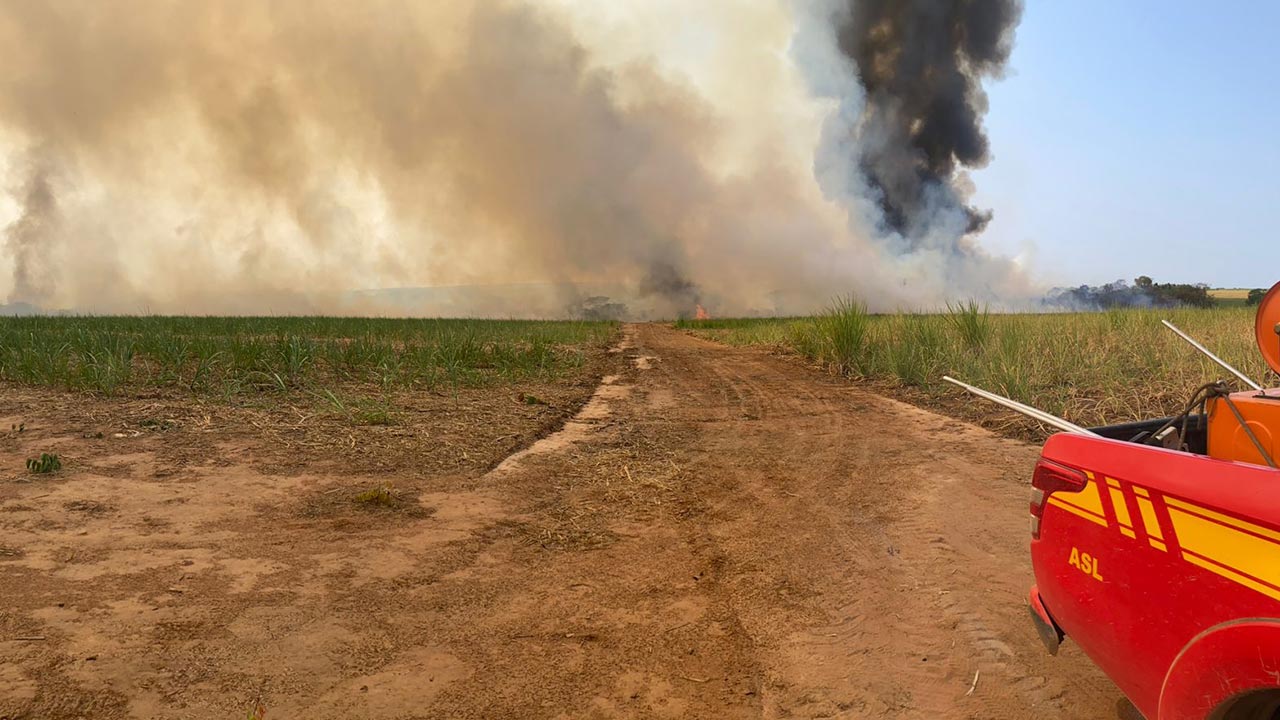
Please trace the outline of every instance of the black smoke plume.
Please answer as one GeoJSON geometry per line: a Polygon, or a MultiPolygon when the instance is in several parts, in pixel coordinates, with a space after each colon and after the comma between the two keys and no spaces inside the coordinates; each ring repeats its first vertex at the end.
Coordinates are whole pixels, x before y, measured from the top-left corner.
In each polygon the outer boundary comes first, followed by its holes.
{"type": "Polygon", "coordinates": [[[837,36],[840,51],[854,63],[866,95],[860,129],[860,165],[882,209],[885,229],[899,233],[910,242],[929,230],[938,211],[960,210],[967,219],[966,234],[981,231],[992,215],[967,205],[967,191],[957,183],[959,169],[983,167],[989,159],[988,142],[981,122],[988,102],[980,81],[985,77],[1000,75],[1009,56],[1022,9],[1021,0],[844,0],[849,6],[837,36]]]}

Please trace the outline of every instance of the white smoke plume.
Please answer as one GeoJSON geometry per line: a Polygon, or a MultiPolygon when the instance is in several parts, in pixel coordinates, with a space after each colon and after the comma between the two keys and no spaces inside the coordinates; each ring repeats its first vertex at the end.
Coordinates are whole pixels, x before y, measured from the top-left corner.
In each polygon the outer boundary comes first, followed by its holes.
{"type": "Polygon", "coordinates": [[[878,229],[875,203],[850,168],[866,138],[847,131],[859,115],[860,92],[853,69],[835,47],[834,4],[708,1],[704,3],[484,0],[432,3],[391,0],[341,1],[48,0],[0,3],[0,300],[95,312],[261,313],[318,312],[552,316],[589,293],[624,297],[636,316],[673,316],[701,302],[718,314],[810,311],[840,293],[856,293],[877,308],[930,306],[959,296],[1014,302],[1030,294],[1018,268],[978,250],[957,252],[964,227],[940,228],[938,241],[902,245],[878,229]],[[418,308],[368,288],[480,285],[418,308]]]}

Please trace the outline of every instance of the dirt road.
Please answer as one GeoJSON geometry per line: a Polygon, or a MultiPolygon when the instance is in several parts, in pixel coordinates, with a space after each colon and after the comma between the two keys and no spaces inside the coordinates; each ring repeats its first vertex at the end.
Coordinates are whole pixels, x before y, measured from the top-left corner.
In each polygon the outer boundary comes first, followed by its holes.
{"type": "MultiPolygon", "coordinates": [[[[37,568],[30,552],[5,565],[0,717],[227,718],[261,702],[268,718],[733,717],[1115,718],[1120,695],[1074,647],[1053,659],[1044,654],[1026,617],[1027,475],[1037,449],[867,392],[784,357],[753,349],[731,349],[655,325],[629,326],[603,385],[566,429],[487,469],[420,478],[414,512],[352,523],[280,510],[304,495],[321,498],[342,472],[263,477],[238,467],[200,469],[210,481],[176,490],[199,519],[164,511],[159,489],[115,493],[111,523],[144,573],[79,571],[98,588],[91,601],[60,567],[37,568]],[[162,518],[178,531],[156,539],[136,530],[143,517],[162,518]]],[[[6,499],[34,515],[23,529],[60,521],[39,514],[33,488],[6,499]]],[[[53,501],[73,497],[70,483],[53,488],[53,501]]],[[[77,530],[68,527],[58,541],[73,548],[77,530]]]]}

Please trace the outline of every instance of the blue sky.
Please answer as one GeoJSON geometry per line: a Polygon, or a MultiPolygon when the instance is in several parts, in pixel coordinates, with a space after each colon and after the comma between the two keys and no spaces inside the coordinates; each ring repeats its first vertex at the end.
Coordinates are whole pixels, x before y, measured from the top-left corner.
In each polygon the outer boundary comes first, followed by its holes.
{"type": "Polygon", "coordinates": [[[1019,27],[1008,78],[987,84],[991,105],[986,124],[993,153],[991,166],[974,174],[977,206],[995,209],[995,219],[982,240],[988,248],[1015,256],[1034,245],[1030,265],[1037,276],[1056,284],[1098,283],[1145,274],[1163,282],[1203,282],[1222,287],[1268,287],[1280,278],[1280,198],[1276,174],[1280,166],[1280,51],[1273,38],[1280,19],[1280,4],[1259,3],[1123,2],[1030,0],[1019,27]]]}

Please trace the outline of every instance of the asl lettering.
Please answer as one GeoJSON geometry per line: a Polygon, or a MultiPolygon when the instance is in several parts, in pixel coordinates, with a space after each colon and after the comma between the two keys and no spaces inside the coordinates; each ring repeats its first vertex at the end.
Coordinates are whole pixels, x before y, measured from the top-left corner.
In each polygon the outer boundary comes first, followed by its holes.
{"type": "Polygon", "coordinates": [[[1076,547],[1072,547],[1068,564],[1078,569],[1085,574],[1099,581],[1103,580],[1099,568],[1099,558],[1093,556],[1088,553],[1082,553],[1076,547]]]}

